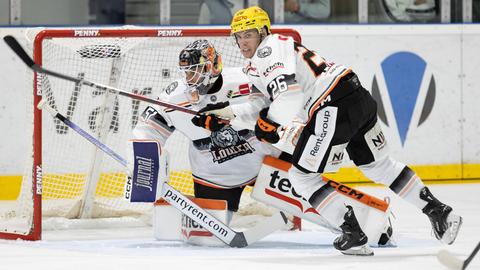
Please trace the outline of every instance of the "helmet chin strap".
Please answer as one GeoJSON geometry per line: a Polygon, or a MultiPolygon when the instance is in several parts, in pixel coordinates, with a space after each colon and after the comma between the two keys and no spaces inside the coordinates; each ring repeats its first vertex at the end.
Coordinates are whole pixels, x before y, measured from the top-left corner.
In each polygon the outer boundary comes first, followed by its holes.
{"type": "Polygon", "coordinates": [[[270,34],[266,28],[264,27],[259,31],[260,39],[260,43],[270,34]]]}

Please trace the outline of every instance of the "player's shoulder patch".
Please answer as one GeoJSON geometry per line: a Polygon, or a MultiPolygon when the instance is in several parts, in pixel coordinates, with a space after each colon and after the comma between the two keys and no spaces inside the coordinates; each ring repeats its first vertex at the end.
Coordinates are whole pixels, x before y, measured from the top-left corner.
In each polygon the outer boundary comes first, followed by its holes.
{"type": "Polygon", "coordinates": [[[268,36],[262,43],[257,50],[255,58],[259,59],[261,63],[275,61],[272,59],[277,59],[282,58],[282,55],[289,51],[290,46],[294,47],[293,46],[293,40],[289,37],[284,37],[277,34],[273,34],[268,36]]]}
{"type": "Polygon", "coordinates": [[[262,47],[257,50],[257,57],[262,58],[264,58],[270,55],[271,55],[272,51],[272,47],[271,47],[267,45],[267,46],[262,47]]]}
{"type": "Polygon", "coordinates": [[[176,80],[171,83],[166,87],[164,88],[159,97],[159,99],[172,103],[178,104],[187,102],[188,101],[184,93],[185,87],[186,87],[184,83],[180,80],[176,80]]]}
{"type": "Polygon", "coordinates": [[[164,88],[164,92],[168,95],[169,95],[178,87],[179,83],[178,81],[175,81],[171,83],[166,87],[164,88]]]}

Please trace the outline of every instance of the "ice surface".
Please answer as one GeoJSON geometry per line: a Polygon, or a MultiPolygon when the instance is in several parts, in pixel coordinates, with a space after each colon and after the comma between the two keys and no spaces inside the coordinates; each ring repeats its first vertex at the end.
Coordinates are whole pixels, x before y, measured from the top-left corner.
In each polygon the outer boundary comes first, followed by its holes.
{"type": "MultiPolygon", "coordinates": [[[[436,255],[440,249],[448,249],[462,259],[466,258],[480,240],[480,184],[461,184],[459,185],[430,185],[432,192],[442,201],[452,206],[457,213],[463,216],[464,220],[463,226],[455,243],[451,246],[445,246],[433,237],[429,221],[419,210],[408,204],[395,198],[390,192],[382,188],[372,187],[360,188],[378,196],[390,196],[395,216],[394,225],[394,233],[398,248],[374,248],[375,257],[354,257],[342,255],[332,247],[332,241],[336,236],[313,224],[304,224],[304,230],[300,232],[282,231],[269,236],[247,248],[240,249],[228,248],[214,248],[191,246],[178,242],[164,242],[153,240],[151,228],[122,228],[57,231],[48,231],[44,233],[44,240],[35,242],[0,240],[0,269],[33,269],[37,270],[72,269],[92,270],[97,269],[133,270],[164,269],[222,269],[226,270],[243,269],[273,269],[277,270],[322,269],[330,270],[345,269],[351,270],[362,269],[401,270],[430,269],[447,269],[438,262],[436,255]]],[[[467,269],[480,269],[480,259],[476,257],[467,269]]]]}

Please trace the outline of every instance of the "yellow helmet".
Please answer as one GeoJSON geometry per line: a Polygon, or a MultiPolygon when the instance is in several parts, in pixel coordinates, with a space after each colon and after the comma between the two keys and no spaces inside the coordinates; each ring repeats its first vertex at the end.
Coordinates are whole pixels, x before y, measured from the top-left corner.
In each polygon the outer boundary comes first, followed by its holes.
{"type": "Polygon", "coordinates": [[[263,27],[267,27],[267,32],[270,33],[271,23],[268,14],[264,10],[257,6],[253,6],[248,8],[237,11],[233,17],[231,24],[231,34],[235,34],[235,33],[251,29],[256,29],[260,32],[263,27]]]}

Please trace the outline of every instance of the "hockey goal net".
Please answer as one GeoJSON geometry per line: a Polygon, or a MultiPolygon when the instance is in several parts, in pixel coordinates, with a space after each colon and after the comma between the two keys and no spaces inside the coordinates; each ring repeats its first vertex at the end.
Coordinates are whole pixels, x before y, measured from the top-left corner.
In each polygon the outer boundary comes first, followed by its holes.
{"type": "MultiPolygon", "coordinates": [[[[122,199],[126,176],[124,168],[59,121],[37,109],[36,105],[42,98],[61,113],[119,154],[125,156],[127,141],[145,105],[141,102],[42,74],[33,74],[30,83],[28,131],[32,135],[30,143],[32,151],[27,163],[20,190],[16,200],[1,202],[0,213],[0,238],[37,240],[41,238],[42,222],[50,217],[75,218],[149,217],[153,204],[131,203],[122,199]]],[[[135,93],[155,97],[177,76],[178,53],[188,43],[201,38],[209,39],[222,55],[224,67],[238,67],[243,65],[244,60],[229,33],[229,29],[96,29],[44,30],[38,33],[31,45],[35,62],[49,69],[135,93]]],[[[166,144],[171,156],[171,184],[185,194],[193,194],[193,184],[189,167],[186,138],[179,134],[173,134],[166,144]]],[[[278,29],[273,32],[291,36],[300,41],[298,32],[287,29],[278,29]]],[[[256,212],[248,208],[245,212],[256,212]]]]}

